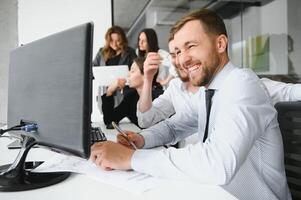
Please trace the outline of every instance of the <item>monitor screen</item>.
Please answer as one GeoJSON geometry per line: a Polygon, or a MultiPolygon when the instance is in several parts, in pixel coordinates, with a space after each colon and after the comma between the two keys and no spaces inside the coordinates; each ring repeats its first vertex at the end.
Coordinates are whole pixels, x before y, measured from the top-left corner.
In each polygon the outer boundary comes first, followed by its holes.
{"type": "Polygon", "coordinates": [[[91,80],[93,24],[87,23],[30,43],[13,50],[10,55],[8,98],[8,128],[18,124],[22,121],[31,122],[38,124],[38,131],[33,133],[20,132],[16,134],[24,134],[34,138],[38,144],[48,147],[55,148],[62,151],[66,151],[81,157],[88,157],[90,147],[88,134],[90,129],[91,103],[92,84],[91,80]]]}
{"type": "Polygon", "coordinates": [[[60,32],[17,48],[12,51],[10,55],[8,97],[8,127],[14,127],[20,125],[19,129],[25,129],[22,131],[14,131],[9,133],[22,138],[23,138],[23,144],[19,154],[13,164],[0,166],[0,191],[16,191],[33,189],[43,187],[57,183],[65,179],[69,176],[70,172],[44,173],[33,173],[26,167],[35,165],[34,162],[25,162],[27,154],[31,147],[37,144],[40,146],[55,149],[56,151],[67,152],[84,158],[88,158],[90,153],[92,97],[92,67],[93,23],[85,23],[85,24],[60,32]],[[29,131],[26,126],[31,124],[36,125],[34,131],[29,131]]]}

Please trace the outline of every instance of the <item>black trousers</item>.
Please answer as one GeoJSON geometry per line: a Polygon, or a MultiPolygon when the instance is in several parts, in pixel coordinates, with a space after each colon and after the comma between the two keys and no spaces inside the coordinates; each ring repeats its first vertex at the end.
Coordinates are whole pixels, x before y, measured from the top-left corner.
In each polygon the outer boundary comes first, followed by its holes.
{"type": "Polygon", "coordinates": [[[115,121],[117,123],[125,117],[128,117],[131,122],[138,126],[138,121],[136,113],[137,109],[137,103],[139,98],[138,94],[136,90],[132,90],[126,92],[122,101],[118,106],[114,108],[114,96],[106,96],[106,94],[105,94],[101,96],[102,100],[102,104],[103,120],[106,125],[111,124],[112,121],[115,121]]]}

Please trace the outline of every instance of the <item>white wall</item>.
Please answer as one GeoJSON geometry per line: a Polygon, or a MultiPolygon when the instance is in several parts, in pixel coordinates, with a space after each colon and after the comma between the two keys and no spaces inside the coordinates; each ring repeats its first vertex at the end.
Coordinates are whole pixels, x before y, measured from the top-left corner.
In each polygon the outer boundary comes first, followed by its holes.
{"type": "Polygon", "coordinates": [[[14,48],[18,44],[17,23],[17,14],[18,0],[0,0],[0,57],[0,124],[6,122],[7,114],[7,99],[8,77],[8,71],[9,55],[10,49],[14,48]]]}
{"type": "Polygon", "coordinates": [[[168,45],[169,33],[172,26],[176,21],[186,14],[187,14],[187,10],[183,9],[184,10],[177,9],[176,11],[175,8],[161,7],[153,7],[149,9],[148,9],[146,13],[146,20],[145,27],[155,29],[156,33],[157,33],[159,46],[160,48],[168,51],[168,45]]]}
{"type": "Polygon", "coordinates": [[[94,21],[94,56],[98,50],[104,43],[104,36],[106,31],[111,25],[111,0],[45,0],[0,0],[0,82],[0,123],[6,123],[7,117],[7,98],[9,51],[21,44],[25,44],[59,31],[90,21],[94,21]]]}
{"type": "Polygon", "coordinates": [[[90,21],[94,21],[94,46],[93,50],[95,55],[97,51],[104,43],[104,37],[106,30],[112,25],[111,16],[111,0],[49,0],[19,0],[19,8],[18,12],[19,16],[18,26],[19,28],[19,44],[25,44],[53,33],[58,32],[71,27],[90,21]]]}

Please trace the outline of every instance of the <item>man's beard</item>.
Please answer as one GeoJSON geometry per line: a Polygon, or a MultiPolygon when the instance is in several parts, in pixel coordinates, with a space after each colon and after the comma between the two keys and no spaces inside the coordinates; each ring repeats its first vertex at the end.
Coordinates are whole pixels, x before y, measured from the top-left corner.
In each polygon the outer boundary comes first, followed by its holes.
{"type": "Polygon", "coordinates": [[[212,80],[216,70],[218,67],[218,63],[220,62],[216,62],[211,66],[203,66],[202,68],[201,77],[197,77],[193,80],[192,78],[191,81],[194,86],[199,86],[199,87],[208,85],[212,80]]]}
{"type": "Polygon", "coordinates": [[[204,67],[203,70],[203,74],[202,72],[203,77],[204,78],[200,79],[197,85],[198,86],[203,86],[207,85],[210,81],[212,77],[212,74],[209,67],[204,67]]]}
{"type": "Polygon", "coordinates": [[[178,72],[178,75],[181,81],[184,82],[189,82],[190,81],[189,76],[181,76],[178,72]]]}
{"type": "Polygon", "coordinates": [[[181,73],[181,70],[177,69],[176,68],[176,72],[178,76],[182,82],[189,82],[190,81],[188,73],[181,73]],[[183,75],[184,74],[186,75],[183,75]]]}

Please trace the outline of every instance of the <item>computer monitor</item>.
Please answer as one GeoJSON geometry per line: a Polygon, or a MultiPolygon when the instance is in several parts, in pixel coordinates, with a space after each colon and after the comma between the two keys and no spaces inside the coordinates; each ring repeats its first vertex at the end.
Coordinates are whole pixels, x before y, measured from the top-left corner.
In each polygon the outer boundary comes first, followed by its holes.
{"type": "Polygon", "coordinates": [[[85,24],[60,32],[17,48],[12,51],[10,55],[9,74],[8,97],[8,127],[12,127],[16,125],[36,124],[38,128],[32,132],[19,131],[10,133],[23,138],[23,146],[20,152],[24,152],[8,170],[5,170],[0,173],[0,191],[7,191],[26,190],[46,186],[62,180],[69,175],[62,173],[57,176],[52,173],[29,173],[24,170],[26,155],[30,148],[36,144],[42,147],[50,148],[58,151],[70,153],[79,157],[88,158],[90,153],[90,140],[92,101],[92,57],[93,35],[93,23],[85,23],[85,24]],[[15,172],[20,173],[13,179],[9,179],[15,172]]]}

